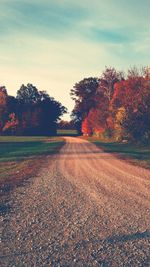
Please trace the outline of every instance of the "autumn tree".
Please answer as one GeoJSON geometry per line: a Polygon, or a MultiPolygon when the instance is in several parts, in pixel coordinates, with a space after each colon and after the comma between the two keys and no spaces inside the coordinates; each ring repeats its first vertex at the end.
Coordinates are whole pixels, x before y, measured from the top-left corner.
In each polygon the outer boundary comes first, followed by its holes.
{"type": "Polygon", "coordinates": [[[4,126],[5,122],[7,119],[7,100],[8,96],[6,88],[3,86],[1,86],[0,89],[0,135],[2,132],[2,130],[4,126]]]}
{"type": "Polygon", "coordinates": [[[132,140],[141,140],[144,138],[148,139],[150,136],[150,80],[149,76],[144,77],[132,71],[133,72],[130,71],[128,75],[128,79],[115,84],[115,89],[111,104],[117,112],[120,108],[124,108],[125,116],[121,126],[123,126],[125,131],[132,140]]]}
{"type": "Polygon", "coordinates": [[[100,75],[98,90],[97,88],[97,92],[103,92],[104,96],[108,98],[109,101],[111,101],[114,91],[114,87],[115,83],[124,79],[124,75],[123,72],[118,71],[117,72],[115,68],[111,67],[106,67],[101,76],[100,75]]]}
{"type": "Polygon", "coordinates": [[[56,134],[56,130],[57,124],[63,114],[67,112],[66,108],[53,98],[49,96],[46,91],[39,91],[36,87],[31,84],[27,84],[27,86],[23,85],[21,87],[17,92],[17,97],[9,96],[6,91],[5,87],[0,87],[0,134],[8,134],[29,135],[52,135],[56,134]]]}
{"type": "Polygon", "coordinates": [[[92,128],[90,123],[88,119],[89,118],[85,118],[82,123],[82,129],[81,130],[84,136],[88,136],[92,135],[92,128]]]}
{"type": "Polygon", "coordinates": [[[109,105],[113,95],[114,91],[114,87],[115,83],[122,79],[123,79],[123,75],[121,72],[117,72],[114,68],[108,68],[106,67],[99,79],[99,83],[96,91],[94,96],[95,106],[96,107],[92,108],[88,115],[94,119],[90,119],[93,130],[93,131],[96,135],[100,135],[105,132],[105,135],[110,136],[113,134],[113,115],[109,105]],[[95,113],[95,118],[94,116],[95,113]]]}
{"type": "Polygon", "coordinates": [[[16,133],[18,124],[19,124],[19,122],[15,114],[16,113],[10,113],[8,117],[8,119],[5,124],[2,130],[5,134],[10,134],[12,135],[16,133]]]}
{"type": "Polygon", "coordinates": [[[114,136],[117,141],[121,141],[126,137],[126,133],[125,129],[123,125],[126,118],[126,113],[125,106],[124,108],[123,106],[115,110],[114,115],[115,113],[114,119],[113,117],[114,121],[113,119],[114,125],[113,123],[114,127],[114,136]]]}
{"type": "Polygon", "coordinates": [[[107,123],[107,119],[109,114],[108,113],[108,108],[109,102],[107,97],[101,92],[99,92],[99,93],[95,98],[95,107],[92,108],[89,112],[87,117],[92,129],[92,132],[96,135],[98,136],[105,132],[105,131],[108,127],[107,123]]]}

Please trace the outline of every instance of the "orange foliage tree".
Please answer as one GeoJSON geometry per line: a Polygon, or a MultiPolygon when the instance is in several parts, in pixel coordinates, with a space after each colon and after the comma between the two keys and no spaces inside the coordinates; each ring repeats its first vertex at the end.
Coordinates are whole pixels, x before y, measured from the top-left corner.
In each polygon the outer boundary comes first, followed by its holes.
{"type": "Polygon", "coordinates": [[[82,123],[82,132],[84,136],[90,136],[92,133],[92,129],[89,121],[88,118],[85,118],[82,123]]]}
{"type": "Polygon", "coordinates": [[[4,131],[2,132],[8,132],[6,133],[14,134],[16,131],[16,129],[19,123],[18,119],[16,117],[15,113],[10,113],[9,115],[9,119],[5,124],[2,130],[4,131]]]}
{"type": "Polygon", "coordinates": [[[120,108],[124,109],[124,117],[122,120],[122,126],[130,138],[134,140],[139,140],[145,137],[147,140],[150,136],[150,79],[147,75],[147,77],[141,76],[129,76],[127,80],[119,82],[115,84],[115,89],[111,104],[115,111],[115,114],[117,114],[120,108]]]}

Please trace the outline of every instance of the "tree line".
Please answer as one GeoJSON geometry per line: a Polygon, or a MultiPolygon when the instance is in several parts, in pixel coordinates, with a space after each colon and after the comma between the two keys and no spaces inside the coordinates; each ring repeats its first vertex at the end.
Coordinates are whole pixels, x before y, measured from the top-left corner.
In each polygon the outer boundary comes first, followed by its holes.
{"type": "Polygon", "coordinates": [[[63,114],[67,112],[66,108],[52,97],[51,98],[46,91],[42,91],[38,90],[35,86],[30,83],[26,85],[22,85],[18,91],[16,97],[8,95],[6,88],[3,86],[0,87],[0,134],[3,135],[56,135],[57,124],[60,118],[63,114]]]}
{"type": "Polygon", "coordinates": [[[112,138],[119,141],[124,140],[147,142],[150,138],[150,69],[146,68],[137,69],[136,67],[129,70],[126,74],[111,67],[106,67],[105,69],[99,78],[92,77],[86,78],[76,83],[71,91],[71,95],[75,102],[75,106],[72,113],[72,117],[79,132],[86,136],[94,135],[103,138],[112,138]]]}

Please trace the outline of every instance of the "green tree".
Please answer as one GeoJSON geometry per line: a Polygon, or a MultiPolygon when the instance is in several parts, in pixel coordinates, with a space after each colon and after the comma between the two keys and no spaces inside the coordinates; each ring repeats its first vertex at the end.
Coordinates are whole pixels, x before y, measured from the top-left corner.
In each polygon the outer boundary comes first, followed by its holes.
{"type": "Polygon", "coordinates": [[[21,103],[28,104],[37,103],[39,100],[40,96],[37,88],[31,84],[29,82],[25,87],[24,83],[17,92],[17,98],[21,103]]]}
{"type": "Polygon", "coordinates": [[[20,111],[18,115],[19,117],[21,113],[20,121],[20,133],[27,135],[55,135],[56,131],[57,123],[62,115],[67,112],[66,108],[63,106],[57,101],[54,98],[50,97],[46,91],[39,91],[36,87],[31,84],[27,84],[27,86],[22,85],[20,89],[17,93],[17,99],[19,103],[19,111],[20,111]]]}
{"type": "Polygon", "coordinates": [[[75,84],[71,92],[72,99],[75,100],[75,105],[74,109],[72,113],[72,117],[74,121],[77,128],[78,132],[81,132],[81,128],[82,122],[86,117],[88,114],[91,108],[95,106],[95,94],[98,87],[98,78],[97,78],[89,77],[91,78],[86,78],[75,84]]]}

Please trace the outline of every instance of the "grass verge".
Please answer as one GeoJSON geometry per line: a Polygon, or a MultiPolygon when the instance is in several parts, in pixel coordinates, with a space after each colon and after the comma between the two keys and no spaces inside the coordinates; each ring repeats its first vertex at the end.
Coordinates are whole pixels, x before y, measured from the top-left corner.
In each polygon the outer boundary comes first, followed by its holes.
{"type": "Polygon", "coordinates": [[[9,184],[12,188],[23,180],[31,177],[37,173],[42,165],[43,165],[45,161],[45,157],[52,154],[57,153],[64,143],[63,139],[59,137],[4,137],[0,137],[0,188],[4,187],[9,184]]]}
{"type": "Polygon", "coordinates": [[[150,146],[134,144],[127,143],[111,142],[107,142],[100,140],[96,138],[90,137],[92,138],[88,138],[89,141],[94,143],[94,144],[100,148],[101,148],[106,152],[107,152],[111,153],[120,158],[126,160],[131,163],[142,167],[150,169],[150,146]]]}
{"type": "Polygon", "coordinates": [[[65,130],[57,130],[57,135],[60,136],[72,136],[73,137],[78,136],[78,132],[75,130],[69,130],[63,129],[65,130]]]}

